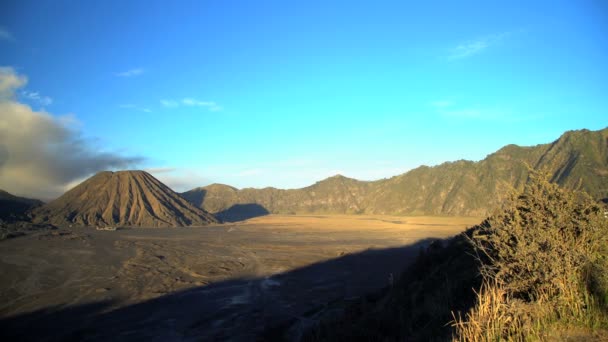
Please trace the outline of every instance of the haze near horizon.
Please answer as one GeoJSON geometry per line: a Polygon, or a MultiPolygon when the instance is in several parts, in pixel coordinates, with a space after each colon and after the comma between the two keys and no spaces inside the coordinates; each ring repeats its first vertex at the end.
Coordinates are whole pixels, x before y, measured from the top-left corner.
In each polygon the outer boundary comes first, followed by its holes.
{"type": "Polygon", "coordinates": [[[362,4],[347,2],[287,4],[283,2],[203,2],[185,1],[169,4],[158,2],[59,2],[8,1],[0,7],[0,188],[19,195],[50,199],[98,171],[137,168],[147,170],[178,192],[215,182],[244,187],[298,188],[338,173],[365,181],[397,175],[420,165],[433,165],[457,159],[479,160],[506,144],[533,145],[556,140],[564,131],[584,128],[595,130],[606,127],[608,76],[608,7],[597,1],[512,2],[501,4],[481,2],[408,4],[384,1],[362,4]]]}

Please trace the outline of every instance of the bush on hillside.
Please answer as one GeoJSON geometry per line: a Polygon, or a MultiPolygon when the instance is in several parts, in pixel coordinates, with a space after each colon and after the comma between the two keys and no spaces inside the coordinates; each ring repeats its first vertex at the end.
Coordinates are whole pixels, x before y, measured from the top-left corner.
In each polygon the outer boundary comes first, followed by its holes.
{"type": "Polygon", "coordinates": [[[507,202],[503,211],[489,218],[475,230],[471,239],[481,261],[480,270],[486,281],[478,293],[478,303],[464,318],[456,317],[457,339],[465,340],[526,339],[530,336],[545,337],[552,324],[577,325],[592,329],[600,326],[606,328],[608,282],[606,278],[608,249],[608,220],[604,217],[602,206],[585,194],[565,190],[550,182],[547,174],[532,172],[531,177],[523,193],[507,202]]]}
{"type": "Polygon", "coordinates": [[[569,333],[576,332],[579,340],[608,338],[608,220],[603,215],[602,204],[595,202],[585,194],[565,190],[550,182],[547,174],[532,172],[523,194],[512,194],[503,207],[481,224],[446,242],[443,247],[436,243],[425,250],[392,287],[347,307],[342,316],[322,321],[304,336],[303,341],[444,341],[452,339],[466,341],[491,341],[564,340],[572,337],[569,333]]]}

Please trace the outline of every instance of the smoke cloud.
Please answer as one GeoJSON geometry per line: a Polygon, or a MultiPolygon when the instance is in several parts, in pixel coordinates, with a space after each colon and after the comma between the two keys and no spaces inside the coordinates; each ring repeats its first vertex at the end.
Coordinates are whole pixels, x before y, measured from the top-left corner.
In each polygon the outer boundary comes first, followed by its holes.
{"type": "Polygon", "coordinates": [[[111,152],[102,151],[89,140],[82,138],[81,133],[74,126],[75,119],[70,116],[56,117],[46,112],[33,110],[30,106],[18,102],[15,95],[17,90],[27,84],[27,78],[18,74],[11,68],[0,68],[0,188],[14,194],[44,199],[51,199],[60,195],[75,182],[101,170],[126,168],[141,163],[144,159],[140,157],[127,157],[111,152]]]}

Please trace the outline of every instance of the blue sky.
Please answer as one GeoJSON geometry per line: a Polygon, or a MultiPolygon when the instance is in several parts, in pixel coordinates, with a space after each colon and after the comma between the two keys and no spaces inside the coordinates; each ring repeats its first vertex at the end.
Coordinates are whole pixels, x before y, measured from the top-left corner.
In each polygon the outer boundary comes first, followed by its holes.
{"type": "MultiPolygon", "coordinates": [[[[422,164],[431,165],[458,159],[480,160],[505,144],[531,145],[550,142],[567,130],[586,128],[595,130],[607,127],[608,51],[608,4],[603,1],[416,1],[173,1],[6,1],[0,3],[0,64],[28,81],[14,91],[13,100],[47,114],[71,131],[90,153],[120,155],[130,161],[125,167],[147,169],[179,191],[217,181],[240,187],[301,187],[337,173],[360,179],[376,179],[397,175],[422,164]]],[[[119,168],[124,165],[98,163],[99,167],[119,168]]]]}

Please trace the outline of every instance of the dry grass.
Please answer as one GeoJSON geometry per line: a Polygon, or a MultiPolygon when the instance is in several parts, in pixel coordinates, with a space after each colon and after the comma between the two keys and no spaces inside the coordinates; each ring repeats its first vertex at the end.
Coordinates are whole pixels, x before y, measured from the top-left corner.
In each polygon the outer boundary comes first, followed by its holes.
{"type": "Polygon", "coordinates": [[[454,319],[452,325],[458,333],[454,340],[461,341],[493,341],[500,340],[502,336],[509,336],[509,340],[522,340],[524,336],[521,335],[523,323],[520,317],[512,313],[513,301],[506,290],[496,284],[491,284],[487,282],[482,285],[480,291],[476,292],[477,305],[463,318],[460,313],[453,315],[454,319]]]}
{"type": "Polygon", "coordinates": [[[503,211],[486,220],[474,233],[471,242],[478,252],[484,283],[477,295],[477,304],[463,318],[461,314],[454,314],[455,341],[496,341],[561,340],[566,336],[562,333],[574,327],[583,333],[584,340],[595,339],[608,330],[608,283],[607,278],[608,236],[608,221],[603,216],[602,207],[585,195],[564,190],[549,182],[547,175],[533,174],[531,182],[527,185],[524,193],[512,199],[503,211]]]}
{"type": "Polygon", "coordinates": [[[570,335],[581,340],[604,340],[608,335],[608,318],[602,308],[588,292],[572,289],[565,292],[560,299],[560,303],[549,302],[545,299],[533,302],[526,302],[515,298],[506,290],[497,283],[492,284],[486,281],[479,292],[476,292],[477,304],[464,317],[459,313],[453,315],[452,325],[456,333],[452,341],[538,341],[569,340],[570,335]]]}

